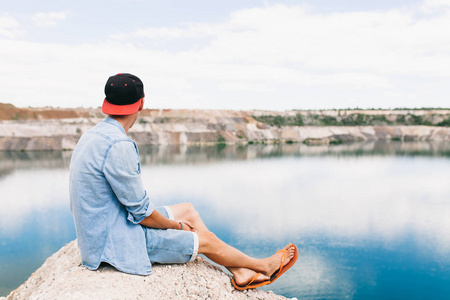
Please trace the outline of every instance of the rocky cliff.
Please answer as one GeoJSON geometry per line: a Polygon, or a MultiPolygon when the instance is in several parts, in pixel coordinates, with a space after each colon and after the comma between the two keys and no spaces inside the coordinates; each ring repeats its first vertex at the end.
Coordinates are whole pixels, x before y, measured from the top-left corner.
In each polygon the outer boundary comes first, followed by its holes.
{"type": "Polygon", "coordinates": [[[20,299],[131,299],[242,299],[287,299],[274,293],[260,290],[237,291],[231,284],[230,277],[219,268],[210,264],[205,260],[199,257],[193,262],[179,265],[154,265],[151,275],[145,276],[132,275],[120,272],[109,266],[102,266],[96,271],[91,271],[81,265],[80,254],[76,241],[72,241],[46,260],[44,264],[30,276],[28,280],[5,298],[0,298],[9,300],[20,299]]]}
{"type": "MultiPolygon", "coordinates": [[[[395,140],[418,141],[450,141],[450,127],[433,125],[446,123],[450,115],[450,111],[402,111],[385,113],[384,118],[378,118],[380,111],[314,111],[299,111],[279,112],[255,111],[197,110],[144,110],[138,121],[129,132],[130,136],[140,145],[160,145],[177,144],[198,145],[224,143],[232,144],[247,143],[293,143],[302,142],[308,144],[336,144],[358,141],[395,140]],[[417,125],[407,126],[403,125],[339,126],[311,126],[307,124],[342,124],[359,124],[360,120],[376,123],[386,119],[394,125],[399,119],[414,123],[418,120],[412,113],[420,117],[427,125],[417,125]],[[360,117],[368,112],[370,117],[360,117]]],[[[69,150],[74,148],[81,134],[105,118],[99,109],[60,110],[41,109],[28,114],[26,119],[8,120],[0,121],[0,150],[69,150]]]]}

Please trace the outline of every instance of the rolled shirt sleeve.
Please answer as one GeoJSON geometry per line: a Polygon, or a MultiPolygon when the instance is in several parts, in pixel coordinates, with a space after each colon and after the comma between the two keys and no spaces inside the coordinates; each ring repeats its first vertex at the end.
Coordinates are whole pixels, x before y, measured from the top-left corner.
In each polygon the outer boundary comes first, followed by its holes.
{"type": "Polygon", "coordinates": [[[131,140],[125,140],[114,143],[109,150],[104,162],[103,170],[106,178],[117,198],[125,207],[128,212],[128,220],[135,224],[139,224],[144,218],[150,215],[154,211],[154,207],[150,202],[149,198],[142,184],[141,178],[139,154],[136,145],[131,140]]]}

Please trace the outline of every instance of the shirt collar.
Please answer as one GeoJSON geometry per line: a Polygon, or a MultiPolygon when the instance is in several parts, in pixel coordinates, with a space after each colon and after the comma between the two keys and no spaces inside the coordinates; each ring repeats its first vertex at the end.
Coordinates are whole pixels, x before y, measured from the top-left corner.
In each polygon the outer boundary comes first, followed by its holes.
{"type": "Polygon", "coordinates": [[[122,125],[116,120],[108,116],[104,121],[104,122],[108,123],[117,127],[125,134],[126,134],[126,133],[122,125]]]}

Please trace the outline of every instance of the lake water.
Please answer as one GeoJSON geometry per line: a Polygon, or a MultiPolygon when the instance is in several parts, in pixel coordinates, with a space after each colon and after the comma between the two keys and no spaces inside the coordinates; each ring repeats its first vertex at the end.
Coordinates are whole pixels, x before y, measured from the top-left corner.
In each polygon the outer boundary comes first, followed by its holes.
{"type": "MultiPolygon", "coordinates": [[[[270,255],[291,241],[299,247],[300,256],[296,265],[272,285],[264,288],[286,296],[301,299],[442,299],[450,296],[450,144],[384,142],[378,143],[325,146],[307,146],[302,144],[195,147],[147,147],[141,149],[143,182],[151,197],[158,204],[171,204],[188,201],[194,204],[211,230],[226,242],[251,255],[261,258],[270,255]]],[[[76,237],[69,208],[68,189],[68,168],[71,152],[0,152],[0,296],[4,296],[17,287],[54,252],[76,237]]]]}

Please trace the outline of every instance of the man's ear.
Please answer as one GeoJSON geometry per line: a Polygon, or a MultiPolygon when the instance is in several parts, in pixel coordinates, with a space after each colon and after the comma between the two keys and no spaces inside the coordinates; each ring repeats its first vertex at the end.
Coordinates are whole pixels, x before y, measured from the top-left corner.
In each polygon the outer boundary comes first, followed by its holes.
{"type": "Polygon", "coordinates": [[[144,104],[144,100],[146,99],[142,98],[141,101],[141,103],[138,111],[140,112],[143,110],[144,104]]]}

